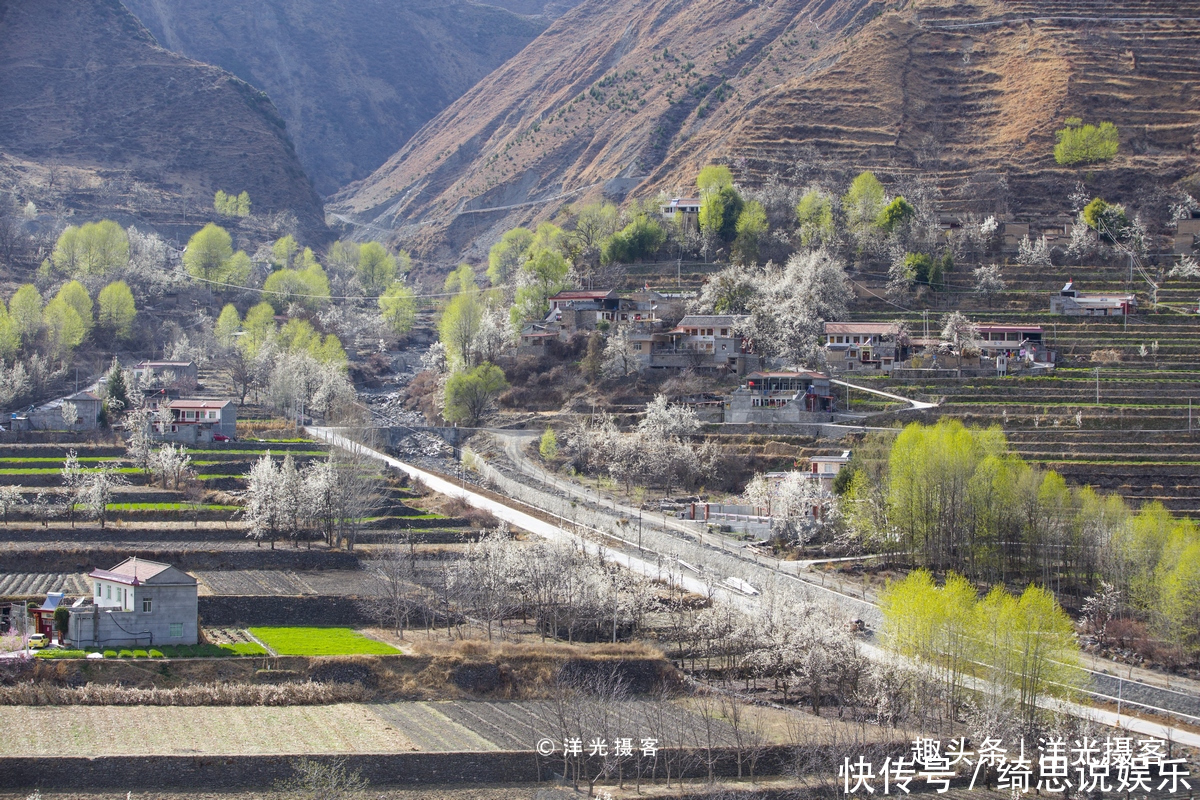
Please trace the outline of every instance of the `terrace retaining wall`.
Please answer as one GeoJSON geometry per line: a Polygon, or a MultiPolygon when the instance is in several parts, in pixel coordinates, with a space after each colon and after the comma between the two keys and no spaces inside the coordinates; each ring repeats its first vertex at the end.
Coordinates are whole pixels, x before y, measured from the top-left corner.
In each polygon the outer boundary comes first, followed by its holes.
{"type": "Polygon", "coordinates": [[[358,597],[351,596],[206,596],[199,597],[199,616],[204,626],[269,626],[273,625],[352,626],[377,624],[377,620],[364,611],[358,597]]]}
{"type": "MultiPolygon", "coordinates": [[[[338,551],[298,549],[283,546],[276,549],[251,547],[222,550],[195,550],[163,548],[93,547],[66,548],[59,547],[17,549],[0,551],[0,571],[18,573],[86,572],[94,568],[107,568],[130,557],[165,562],[184,570],[234,570],[249,569],[272,570],[356,570],[360,566],[357,554],[338,551]]],[[[113,540],[119,535],[115,530],[113,540]]]]}
{"type": "MultiPolygon", "coordinates": [[[[203,786],[206,791],[270,788],[278,781],[293,777],[295,756],[128,756],[76,757],[0,757],[0,789],[74,789],[132,791],[146,789],[192,789],[203,786]]],[[[551,781],[564,770],[561,758],[536,756],[533,752],[505,752],[475,753],[406,753],[373,755],[307,756],[311,760],[329,763],[342,760],[350,770],[359,770],[372,786],[399,785],[529,783],[551,781]]],[[[755,766],[755,773],[762,776],[784,774],[798,763],[833,763],[835,756],[828,748],[806,748],[802,755],[795,748],[773,747],[760,754],[755,766]]],[[[736,753],[727,748],[712,751],[715,776],[732,777],[737,775],[736,753]]],[[[688,773],[693,778],[705,773],[706,751],[690,751],[693,764],[688,773]]],[[[836,780],[836,765],[828,778],[836,780]]],[[[627,780],[633,768],[626,767],[627,780]]]]}

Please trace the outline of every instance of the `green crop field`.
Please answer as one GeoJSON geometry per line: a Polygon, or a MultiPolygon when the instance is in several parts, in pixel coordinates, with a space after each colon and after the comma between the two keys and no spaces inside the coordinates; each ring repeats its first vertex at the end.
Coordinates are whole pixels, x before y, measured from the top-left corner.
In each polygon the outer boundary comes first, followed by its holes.
{"type": "Polygon", "coordinates": [[[317,656],[326,655],[386,655],[400,653],[395,647],[369,638],[349,628],[305,627],[257,627],[250,629],[250,633],[279,655],[317,656]]]}
{"type": "Polygon", "coordinates": [[[235,511],[241,508],[237,506],[206,504],[200,504],[195,507],[186,503],[170,502],[154,503],[145,502],[141,503],[116,503],[107,505],[107,510],[116,512],[145,511],[182,511],[197,508],[204,511],[235,511]]]}

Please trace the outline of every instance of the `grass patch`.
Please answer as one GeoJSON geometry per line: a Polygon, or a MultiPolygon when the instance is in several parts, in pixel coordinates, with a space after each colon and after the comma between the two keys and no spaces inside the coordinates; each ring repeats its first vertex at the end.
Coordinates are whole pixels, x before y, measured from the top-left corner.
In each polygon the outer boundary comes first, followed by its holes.
{"type": "Polygon", "coordinates": [[[398,649],[367,637],[349,628],[311,627],[258,627],[250,629],[250,633],[280,655],[320,656],[325,655],[386,655],[400,653],[398,649]]]}
{"type": "MultiPolygon", "coordinates": [[[[37,475],[58,475],[61,471],[61,467],[56,468],[0,468],[0,475],[28,476],[37,475]]],[[[110,470],[118,474],[137,474],[142,471],[135,467],[121,467],[110,470]]],[[[99,472],[101,468],[85,468],[81,470],[84,474],[99,472]]]]}
{"type": "Polygon", "coordinates": [[[117,503],[108,505],[107,510],[117,512],[146,511],[190,511],[197,508],[202,511],[235,511],[240,510],[239,506],[207,504],[200,504],[196,506],[185,503],[165,503],[117,503]]]}

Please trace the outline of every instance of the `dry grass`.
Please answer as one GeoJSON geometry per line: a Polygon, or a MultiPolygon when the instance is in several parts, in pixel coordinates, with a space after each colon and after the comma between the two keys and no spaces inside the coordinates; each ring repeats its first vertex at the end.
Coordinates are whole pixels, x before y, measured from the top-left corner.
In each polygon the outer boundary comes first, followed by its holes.
{"type": "Polygon", "coordinates": [[[90,684],[80,687],[66,687],[30,682],[9,686],[0,686],[0,705],[15,706],[58,706],[75,705],[98,706],[278,706],[325,705],[368,700],[369,692],[358,684],[331,684],[306,681],[274,685],[227,683],[187,686],[175,688],[132,688],[114,685],[90,684]]]}

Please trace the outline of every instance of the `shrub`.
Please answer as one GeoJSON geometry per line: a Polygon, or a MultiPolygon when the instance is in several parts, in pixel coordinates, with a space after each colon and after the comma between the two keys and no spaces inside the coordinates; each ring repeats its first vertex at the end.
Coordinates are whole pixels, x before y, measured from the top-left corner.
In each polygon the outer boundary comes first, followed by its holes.
{"type": "Polygon", "coordinates": [[[133,651],[125,649],[121,649],[118,654],[118,657],[123,658],[133,658],[134,656],[133,651]]]}
{"type": "Polygon", "coordinates": [[[1098,127],[1093,125],[1083,125],[1079,118],[1071,118],[1066,121],[1066,127],[1056,132],[1055,159],[1058,164],[1068,166],[1096,163],[1110,160],[1116,156],[1119,146],[1119,137],[1117,129],[1111,122],[1103,122],[1098,127]]]}
{"type": "Polygon", "coordinates": [[[148,656],[151,658],[163,658],[164,654],[160,650],[154,649],[150,649],[148,652],[148,656]]]}
{"type": "Polygon", "coordinates": [[[84,650],[42,650],[37,652],[36,657],[44,659],[76,659],[85,658],[87,654],[84,650]]]}
{"type": "Polygon", "coordinates": [[[116,650],[111,649],[107,649],[103,651],[103,656],[106,658],[117,658],[118,654],[116,650]]]}
{"type": "Polygon", "coordinates": [[[1082,214],[1085,224],[1100,235],[1101,239],[1110,244],[1128,239],[1131,224],[1124,207],[1120,205],[1110,204],[1101,198],[1095,198],[1083,209],[1082,214]]]}
{"type": "Polygon", "coordinates": [[[133,651],[133,658],[149,658],[147,651],[142,649],[137,649],[133,651]]]}

